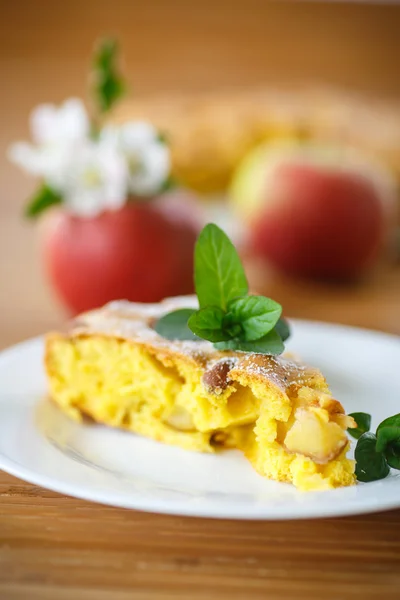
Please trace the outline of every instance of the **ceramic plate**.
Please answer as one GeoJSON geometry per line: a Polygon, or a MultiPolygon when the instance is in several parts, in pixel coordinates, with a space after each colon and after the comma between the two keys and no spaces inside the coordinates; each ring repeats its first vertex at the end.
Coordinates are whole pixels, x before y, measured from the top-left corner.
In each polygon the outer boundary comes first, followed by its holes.
{"type": "MultiPolygon", "coordinates": [[[[46,399],[46,383],[42,365],[43,339],[34,339],[0,353],[0,468],[30,482],[69,495],[105,504],[156,512],[204,517],[250,519],[296,519],[356,514],[400,507],[400,471],[394,471],[386,480],[324,492],[300,493],[291,485],[269,481],[258,475],[238,451],[226,451],[217,455],[203,455],[168,446],[131,434],[92,424],[78,424],[69,420],[46,399]]],[[[292,321],[293,335],[287,348],[300,354],[306,362],[319,367],[326,376],[334,394],[344,405],[348,412],[363,411],[373,414],[373,428],[385,417],[398,413],[400,409],[400,338],[358,329],[305,321],[292,321]]]]}

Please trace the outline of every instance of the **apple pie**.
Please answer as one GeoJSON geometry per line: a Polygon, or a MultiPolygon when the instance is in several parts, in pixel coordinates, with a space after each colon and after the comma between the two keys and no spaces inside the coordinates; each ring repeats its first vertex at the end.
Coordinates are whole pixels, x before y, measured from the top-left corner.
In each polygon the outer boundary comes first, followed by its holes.
{"type": "Polygon", "coordinates": [[[190,450],[214,452],[227,448],[239,448],[259,473],[267,478],[292,483],[302,490],[319,490],[355,484],[354,461],[345,457],[349,446],[346,429],[355,426],[353,419],[346,415],[341,404],[332,397],[325,379],[320,371],[285,355],[279,357],[233,351],[218,351],[207,341],[171,341],[160,336],[154,329],[155,322],[165,314],[178,308],[196,307],[197,300],[192,297],[169,298],[158,304],[139,304],[122,301],[110,303],[103,308],[83,314],[74,321],[67,333],[52,333],[47,336],[45,360],[51,398],[65,413],[78,420],[86,416],[100,423],[123,429],[190,450]]]}

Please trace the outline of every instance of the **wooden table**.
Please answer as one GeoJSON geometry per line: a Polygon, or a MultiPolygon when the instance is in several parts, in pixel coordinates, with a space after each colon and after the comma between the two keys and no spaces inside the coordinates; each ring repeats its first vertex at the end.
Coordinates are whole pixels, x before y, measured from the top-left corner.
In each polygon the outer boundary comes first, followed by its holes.
{"type": "MultiPolygon", "coordinates": [[[[296,598],[333,600],[372,599],[376,598],[397,599],[400,585],[400,510],[360,517],[291,522],[246,522],[196,519],[155,515],[105,507],[66,497],[23,482],[0,472],[0,599],[5,600],[70,600],[122,600],[135,598],[142,600],[210,599],[215,600],[257,598],[288,600],[296,598]]],[[[380,269],[370,280],[354,287],[328,287],[275,279],[266,273],[261,282],[260,272],[255,270],[251,275],[259,285],[264,284],[288,309],[288,314],[345,322],[400,333],[400,269],[380,269]]],[[[7,312],[0,317],[1,344],[23,337],[30,330],[25,321],[19,322],[17,309],[12,309],[10,301],[7,312]],[[6,322],[12,319],[12,329],[6,322]]],[[[61,319],[53,308],[45,318],[40,310],[31,327],[47,327],[61,319]]]]}
{"type": "MultiPolygon", "coordinates": [[[[113,3],[65,0],[62,13],[59,4],[43,1],[7,3],[0,25],[0,71],[2,77],[0,147],[0,348],[59,325],[64,316],[42,279],[34,228],[20,219],[22,204],[33,186],[2,158],[8,142],[27,135],[26,117],[31,106],[43,100],[59,101],[68,95],[84,93],[85,61],[94,37],[110,30],[121,32],[134,81],[143,93],[187,86],[193,89],[219,84],[226,86],[265,83],[265,77],[275,80],[281,72],[305,76],[311,68],[319,79],[328,72],[332,81],[398,94],[400,89],[393,59],[399,47],[397,7],[319,6],[291,9],[284,3],[242,2],[198,2],[192,14],[192,3],[160,2],[128,3],[117,0],[113,3]],[[286,41],[281,43],[284,32],[298,49],[294,58],[286,41]],[[315,46],[308,44],[310,28],[317,33],[315,46]],[[330,46],[336,49],[324,60],[318,59],[330,46]],[[369,68],[359,69],[362,60],[369,68]]],[[[108,600],[245,599],[249,598],[337,600],[398,598],[400,586],[400,511],[352,518],[289,522],[242,522],[202,520],[154,515],[99,506],[53,493],[0,472],[0,600],[108,600]]],[[[289,315],[321,319],[364,326],[400,334],[400,268],[379,268],[368,280],[353,287],[332,287],[288,281],[252,268],[252,282],[283,303],[289,315]]]]}
{"type": "Polygon", "coordinates": [[[179,599],[242,600],[249,598],[291,600],[297,598],[348,600],[353,599],[398,598],[400,579],[400,511],[355,518],[290,522],[254,522],[216,521],[154,515],[103,507],[68,498],[0,475],[0,528],[1,536],[0,597],[4,600],[69,600],[73,598],[80,600],[175,600],[179,599]]]}

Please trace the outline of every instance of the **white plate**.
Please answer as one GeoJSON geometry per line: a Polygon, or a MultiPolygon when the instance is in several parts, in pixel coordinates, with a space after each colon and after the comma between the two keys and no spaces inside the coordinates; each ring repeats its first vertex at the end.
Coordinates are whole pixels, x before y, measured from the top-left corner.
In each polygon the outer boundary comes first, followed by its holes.
{"type": "MultiPolygon", "coordinates": [[[[395,471],[385,480],[326,492],[300,493],[290,485],[266,480],[258,475],[238,451],[227,451],[218,455],[203,455],[167,446],[132,434],[94,425],[83,425],[72,422],[49,402],[44,400],[46,384],[42,366],[43,340],[35,339],[0,353],[0,468],[25,480],[62,493],[106,504],[155,512],[208,517],[252,519],[292,519],[355,514],[400,507],[400,471],[395,471]]],[[[400,343],[397,337],[362,330],[314,322],[293,321],[293,336],[288,346],[310,363],[321,368],[331,386],[333,393],[342,401],[348,412],[360,411],[371,412],[374,427],[384,418],[400,411],[400,343]]]]}

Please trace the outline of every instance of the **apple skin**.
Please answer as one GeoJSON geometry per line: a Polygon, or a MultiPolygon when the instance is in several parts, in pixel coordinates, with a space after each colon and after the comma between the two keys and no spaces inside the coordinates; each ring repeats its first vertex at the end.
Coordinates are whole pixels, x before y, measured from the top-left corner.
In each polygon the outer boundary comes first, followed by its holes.
{"type": "MultiPolygon", "coordinates": [[[[193,289],[193,257],[194,245],[200,228],[193,215],[181,213],[176,219],[163,201],[135,201],[114,212],[105,212],[93,219],[83,219],[58,210],[48,215],[42,231],[42,247],[45,270],[58,296],[73,315],[101,306],[112,300],[123,299],[139,302],[157,302],[168,296],[191,293],[193,289]]],[[[184,199],[178,199],[173,210],[178,210],[179,203],[184,204],[184,199]]]]}
{"type": "MultiPolygon", "coordinates": [[[[359,276],[376,261],[386,237],[389,196],[386,192],[389,186],[378,186],[375,175],[355,163],[343,164],[321,160],[303,160],[300,151],[274,161],[273,167],[268,168],[265,161],[256,167],[255,180],[258,188],[245,209],[244,217],[248,222],[250,246],[255,254],[264,258],[276,269],[291,275],[319,279],[344,280],[353,279],[359,276]]],[[[243,196],[243,172],[240,176],[243,196]]]]}

